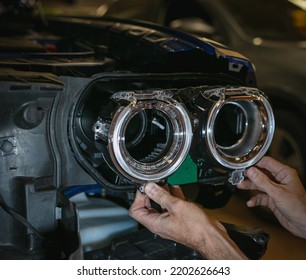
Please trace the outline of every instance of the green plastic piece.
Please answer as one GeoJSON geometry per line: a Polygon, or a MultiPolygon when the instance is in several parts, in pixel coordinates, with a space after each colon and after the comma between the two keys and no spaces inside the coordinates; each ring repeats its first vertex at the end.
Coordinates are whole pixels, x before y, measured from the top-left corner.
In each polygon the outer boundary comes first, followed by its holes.
{"type": "Polygon", "coordinates": [[[170,185],[180,185],[185,184],[196,183],[197,181],[197,167],[195,163],[193,161],[190,155],[188,154],[186,158],[177,171],[170,176],[167,181],[170,185]]]}

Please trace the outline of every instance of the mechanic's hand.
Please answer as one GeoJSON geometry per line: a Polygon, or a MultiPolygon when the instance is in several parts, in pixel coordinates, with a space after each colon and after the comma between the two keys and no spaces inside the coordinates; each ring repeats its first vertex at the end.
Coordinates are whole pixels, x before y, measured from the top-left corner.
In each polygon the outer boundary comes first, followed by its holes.
{"type": "Polygon", "coordinates": [[[249,190],[258,190],[262,192],[251,198],[247,203],[247,207],[253,207],[259,205],[266,206],[271,209],[278,220],[285,228],[295,235],[301,237],[306,238],[306,192],[295,170],[269,157],[265,157],[257,163],[256,167],[251,167],[246,172],[247,179],[236,186],[240,189],[249,190]]]}
{"type": "Polygon", "coordinates": [[[138,191],[134,202],[130,208],[129,212],[131,216],[145,226],[152,232],[166,239],[170,239],[183,244],[199,252],[205,257],[209,259],[242,259],[246,258],[233,241],[229,237],[224,227],[217,221],[207,216],[204,211],[195,204],[176,197],[170,194],[170,193],[154,183],[150,183],[145,186],[145,195],[138,191]],[[149,198],[159,204],[166,211],[162,213],[158,212],[151,207],[149,198]]]}

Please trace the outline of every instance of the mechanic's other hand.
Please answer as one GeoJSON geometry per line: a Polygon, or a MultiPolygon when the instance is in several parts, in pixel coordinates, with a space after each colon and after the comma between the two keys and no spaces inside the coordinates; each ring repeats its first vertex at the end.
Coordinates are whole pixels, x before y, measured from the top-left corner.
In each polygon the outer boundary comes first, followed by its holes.
{"type": "Polygon", "coordinates": [[[207,216],[205,212],[195,204],[176,197],[170,194],[170,193],[154,183],[148,183],[145,187],[145,195],[138,191],[134,202],[130,208],[129,212],[132,217],[142,224],[152,232],[166,239],[169,239],[183,244],[199,252],[205,257],[209,259],[241,259],[245,257],[236,245],[230,238],[221,223],[207,216]],[[150,199],[156,202],[166,211],[161,213],[152,208],[150,203],[150,199]]]}
{"type": "Polygon", "coordinates": [[[262,192],[251,198],[247,203],[250,208],[259,205],[266,206],[271,209],[278,220],[285,228],[295,235],[301,237],[306,238],[306,192],[295,170],[269,157],[264,157],[257,163],[256,167],[251,167],[246,172],[247,179],[236,186],[240,189],[249,190],[258,190],[262,192]]]}

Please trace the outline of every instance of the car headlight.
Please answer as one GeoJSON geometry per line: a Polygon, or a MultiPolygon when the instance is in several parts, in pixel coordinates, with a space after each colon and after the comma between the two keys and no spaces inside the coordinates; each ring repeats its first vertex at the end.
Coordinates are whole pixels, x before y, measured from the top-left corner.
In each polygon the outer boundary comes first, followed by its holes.
{"type": "Polygon", "coordinates": [[[192,127],[188,113],[184,106],[172,98],[172,93],[163,91],[141,92],[117,92],[110,98],[121,104],[114,114],[111,122],[102,118],[97,121],[94,126],[95,138],[99,140],[108,139],[108,152],[116,169],[124,176],[138,183],[144,183],[148,181],[157,182],[167,177],[177,170],[188,154],[192,139],[192,127]]]}
{"type": "MultiPolygon", "coordinates": [[[[134,184],[141,185],[149,181],[154,182],[165,181],[175,174],[181,174],[179,168],[188,164],[192,165],[192,183],[201,182],[221,184],[226,180],[233,184],[237,184],[244,179],[243,174],[245,169],[253,165],[264,156],[271,144],[275,127],[273,111],[265,94],[256,88],[233,86],[198,86],[181,88],[120,90],[102,94],[90,87],[82,94],[72,113],[72,131],[71,144],[75,143],[74,147],[79,147],[75,151],[76,155],[81,151],[80,159],[83,165],[88,166],[87,162],[83,160],[83,155],[94,164],[87,169],[95,174],[98,180],[115,190],[123,190],[134,184]]],[[[172,182],[180,183],[180,179],[172,182]]]]}
{"type": "Polygon", "coordinates": [[[217,167],[237,171],[232,173],[232,177],[229,179],[231,183],[236,184],[243,180],[243,170],[254,164],[262,158],[270,146],[273,137],[275,124],[273,112],[268,100],[262,92],[255,88],[239,87],[225,87],[205,90],[192,102],[201,114],[201,123],[197,133],[193,138],[198,138],[194,142],[197,147],[192,148],[194,158],[198,161],[206,161],[205,165],[217,167]],[[198,145],[203,146],[198,149],[198,145]]]}

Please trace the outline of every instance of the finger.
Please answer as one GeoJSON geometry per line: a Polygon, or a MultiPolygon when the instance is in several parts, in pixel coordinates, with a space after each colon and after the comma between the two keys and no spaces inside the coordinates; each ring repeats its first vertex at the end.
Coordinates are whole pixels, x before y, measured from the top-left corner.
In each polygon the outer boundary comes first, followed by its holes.
{"type": "Polygon", "coordinates": [[[246,175],[248,178],[252,183],[250,189],[254,189],[262,191],[268,193],[270,193],[273,188],[275,187],[273,182],[269,179],[269,177],[262,172],[257,168],[256,167],[252,167],[246,171],[246,175]]]}
{"type": "Polygon", "coordinates": [[[145,211],[147,212],[154,211],[151,206],[150,201],[147,196],[142,194],[138,189],[136,193],[135,199],[129,210],[129,214],[134,216],[134,212],[140,211],[145,211]]]}
{"type": "Polygon", "coordinates": [[[154,183],[148,183],[145,187],[145,192],[149,198],[156,202],[157,203],[163,208],[167,209],[167,210],[171,209],[171,205],[175,203],[178,199],[170,194],[170,193],[154,183]]]}
{"type": "Polygon", "coordinates": [[[147,200],[146,196],[142,194],[138,189],[136,192],[136,195],[133,203],[130,208],[133,209],[144,207],[148,206],[147,205],[147,200]]]}
{"type": "Polygon", "coordinates": [[[150,206],[148,202],[148,198],[139,191],[137,190],[135,199],[129,210],[129,215],[136,220],[143,224],[149,219],[147,217],[152,213],[156,212],[150,206]]]}
{"type": "Polygon", "coordinates": [[[170,193],[174,196],[181,199],[185,200],[185,197],[183,192],[180,186],[178,185],[174,185],[169,187],[170,189],[170,193]]]}
{"type": "Polygon", "coordinates": [[[268,170],[274,177],[281,173],[281,171],[288,168],[288,166],[270,157],[266,156],[262,158],[256,165],[257,166],[264,169],[268,170]]]}
{"type": "Polygon", "coordinates": [[[257,194],[257,195],[252,197],[248,202],[247,200],[247,206],[249,207],[262,206],[269,207],[269,196],[261,193],[262,194],[257,194]]]}
{"type": "Polygon", "coordinates": [[[253,182],[247,178],[246,179],[238,184],[237,183],[237,187],[238,189],[247,190],[257,190],[259,189],[257,185],[253,182]]]}
{"type": "Polygon", "coordinates": [[[237,188],[245,190],[250,190],[255,188],[253,183],[251,183],[253,182],[247,179],[245,179],[245,180],[237,184],[237,188]]]}

